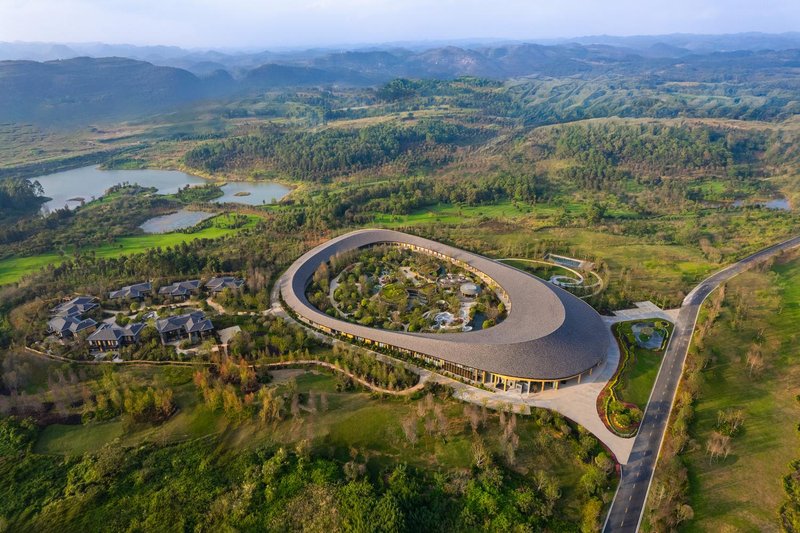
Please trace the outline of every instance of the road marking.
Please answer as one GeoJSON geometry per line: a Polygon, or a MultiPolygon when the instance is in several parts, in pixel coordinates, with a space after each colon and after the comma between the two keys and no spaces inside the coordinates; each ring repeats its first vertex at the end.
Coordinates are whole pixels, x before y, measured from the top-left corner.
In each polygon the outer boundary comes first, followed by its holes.
{"type": "MultiPolygon", "coordinates": [[[[675,363],[681,363],[680,367],[681,371],[685,363],[686,356],[697,322],[700,307],[709,294],[721,284],[741,273],[750,265],[756,263],[778,251],[794,248],[800,245],[800,237],[795,237],[769,247],[708,277],[690,292],[683,301],[676,320],[676,330],[683,329],[674,335],[664,357],[670,361],[673,375],[675,363]],[[688,318],[691,310],[694,319],[691,324],[683,324],[683,318],[688,318]]],[[[677,394],[677,388],[682,377],[680,371],[677,376],[671,375],[666,376],[665,388],[656,394],[661,376],[662,365],[656,378],[656,384],[648,401],[647,407],[651,406],[652,401],[657,398],[665,403],[671,395],[671,400],[668,404],[649,412],[646,407],[642,422],[650,427],[650,437],[655,429],[661,427],[659,447],[655,453],[651,451],[645,453],[641,460],[648,468],[641,470],[639,478],[647,480],[646,484],[645,499],[651,487],[653,471],[662,447],[670,412],[677,394]]],[[[613,502],[604,526],[604,532],[610,528],[609,519],[614,506],[613,502]]],[[[627,520],[629,507],[626,507],[620,526],[624,526],[627,520]]],[[[637,529],[641,524],[644,507],[638,513],[637,529]]],[[[615,500],[624,484],[622,480],[615,494],[615,500]]]]}

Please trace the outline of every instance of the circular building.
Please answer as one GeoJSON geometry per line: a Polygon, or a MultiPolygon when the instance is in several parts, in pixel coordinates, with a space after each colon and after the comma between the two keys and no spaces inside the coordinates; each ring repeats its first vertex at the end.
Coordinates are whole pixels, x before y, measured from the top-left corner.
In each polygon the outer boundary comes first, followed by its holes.
{"type": "Polygon", "coordinates": [[[480,292],[480,287],[474,283],[469,282],[463,283],[460,287],[460,291],[463,296],[473,298],[478,296],[480,292]]]}
{"type": "Polygon", "coordinates": [[[537,392],[570,380],[579,380],[603,362],[609,347],[610,336],[599,314],[583,301],[562,289],[503,263],[441,243],[391,230],[357,230],[335,238],[310,250],[293,263],[279,281],[281,296],[288,307],[304,322],[327,333],[346,339],[390,350],[425,361],[442,372],[501,390],[513,389],[523,393],[537,392]],[[490,328],[456,333],[412,333],[377,329],[344,321],[323,313],[307,300],[305,292],[316,269],[334,255],[366,247],[386,244],[398,246],[446,260],[470,272],[498,294],[508,313],[504,321],[490,328]]]}

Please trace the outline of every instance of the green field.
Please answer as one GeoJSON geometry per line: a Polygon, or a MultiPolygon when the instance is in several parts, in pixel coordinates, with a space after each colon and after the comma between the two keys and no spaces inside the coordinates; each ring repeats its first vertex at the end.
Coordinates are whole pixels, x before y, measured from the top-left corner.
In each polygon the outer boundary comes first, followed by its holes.
{"type": "Polygon", "coordinates": [[[634,301],[651,300],[660,305],[677,307],[687,291],[720,266],[708,261],[698,249],[682,245],[651,244],[633,236],[615,235],[589,229],[575,228],[547,228],[538,230],[499,234],[479,226],[470,234],[489,244],[482,253],[496,257],[524,257],[537,243],[551,243],[544,250],[604,263],[608,266],[609,289],[617,294],[617,298],[629,298],[634,301]]]}
{"type": "MultiPolygon", "coordinates": [[[[582,216],[586,211],[586,203],[576,201],[545,203],[533,205],[508,201],[503,201],[495,203],[475,206],[447,204],[440,203],[434,206],[425,207],[407,215],[393,215],[380,213],[375,215],[374,223],[385,227],[398,227],[439,223],[444,224],[460,224],[474,220],[487,219],[514,219],[529,218],[533,220],[540,219],[551,219],[565,214],[571,216],[582,216]]],[[[606,216],[623,218],[636,216],[633,212],[625,209],[617,208],[609,208],[606,216]]]]}
{"type": "Polygon", "coordinates": [[[497,204],[477,206],[461,206],[449,204],[440,204],[422,209],[407,215],[376,214],[374,221],[378,225],[390,227],[402,227],[402,226],[440,223],[447,224],[460,224],[470,219],[487,218],[520,218],[529,215],[535,211],[531,206],[520,204],[516,206],[510,202],[502,202],[497,204]]]}
{"type": "Polygon", "coordinates": [[[800,393],[800,346],[797,342],[797,325],[800,320],[800,260],[776,265],[770,272],[748,272],[734,279],[727,287],[725,308],[705,341],[705,351],[711,358],[704,375],[700,399],[696,406],[696,419],[691,429],[691,435],[698,445],[683,456],[689,468],[690,501],[695,517],[686,527],[686,531],[778,531],[777,512],[783,498],[782,477],[789,472],[788,462],[800,457],[796,427],[798,412],[795,396],[800,393]],[[743,430],[732,438],[732,451],[728,457],[711,460],[705,452],[705,445],[717,423],[718,411],[729,408],[743,409],[745,414],[743,430]],[[767,365],[760,376],[751,376],[744,355],[760,334],[767,365]],[[734,303],[744,297],[747,303],[745,314],[733,327],[734,303]]]}
{"type": "MultiPolygon", "coordinates": [[[[193,233],[173,232],[175,233],[138,235],[119,238],[114,243],[95,248],[83,249],[81,254],[91,254],[103,258],[110,258],[139,253],[155,247],[168,247],[202,238],[214,239],[239,230],[228,227],[231,219],[230,215],[223,215],[212,220],[212,226],[193,233]]],[[[25,275],[50,265],[58,265],[70,257],[69,255],[60,255],[56,253],[48,253],[35,256],[25,257],[12,257],[0,261],[0,285],[17,282],[25,275]]],[[[257,217],[250,215],[250,220],[245,227],[251,227],[255,225],[257,217]]]]}

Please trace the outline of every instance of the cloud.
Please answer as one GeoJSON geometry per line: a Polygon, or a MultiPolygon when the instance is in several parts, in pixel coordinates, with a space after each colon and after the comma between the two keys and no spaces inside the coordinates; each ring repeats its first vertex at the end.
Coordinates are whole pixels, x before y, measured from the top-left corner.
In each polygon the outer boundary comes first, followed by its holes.
{"type": "Polygon", "coordinates": [[[143,44],[172,44],[194,47],[259,47],[302,46],[475,38],[532,39],[598,34],[630,35],[683,32],[702,33],[727,33],[747,31],[783,32],[800,29],[800,2],[783,0],[712,0],[634,1],[630,0],[231,0],[0,0],[0,40],[67,42],[101,42],[143,44]]]}

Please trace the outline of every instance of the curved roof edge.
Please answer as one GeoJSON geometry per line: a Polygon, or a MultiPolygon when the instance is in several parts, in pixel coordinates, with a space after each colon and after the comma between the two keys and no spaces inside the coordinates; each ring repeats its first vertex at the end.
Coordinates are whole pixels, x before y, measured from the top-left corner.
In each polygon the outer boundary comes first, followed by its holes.
{"type": "Polygon", "coordinates": [[[279,281],[282,297],[295,313],[315,323],[341,332],[435,357],[453,363],[484,371],[522,379],[543,380],[565,379],[579,375],[594,367],[604,359],[610,344],[607,328],[598,313],[585,302],[560,288],[515,268],[479,255],[431,240],[391,230],[369,229],[351,232],[332,239],[310,250],[294,262],[279,281]],[[503,288],[512,304],[506,320],[488,329],[455,333],[410,333],[371,328],[332,317],[320,311],[307,300],[305,292],[312,276],[318,266],[336,254],[381,243],[399,243],[419,247],[465,263],[488,276],[503,288]]]}

